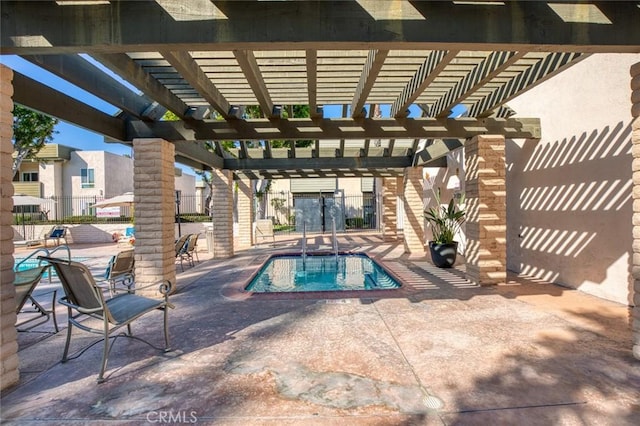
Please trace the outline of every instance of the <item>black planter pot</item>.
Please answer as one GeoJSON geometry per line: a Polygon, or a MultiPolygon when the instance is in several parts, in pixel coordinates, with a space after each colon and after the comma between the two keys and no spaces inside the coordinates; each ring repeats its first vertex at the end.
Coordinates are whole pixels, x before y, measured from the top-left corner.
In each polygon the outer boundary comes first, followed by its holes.
{"type": "Polygon", "coordinates": [[[457,255],[457,247],[458,243],[454,241],[455,242],[440,244],[436,243],[433,241],[429,241],[429,247],[432,260],[435,266],[442,268],[450,268],[454,265],[457,255]]]}

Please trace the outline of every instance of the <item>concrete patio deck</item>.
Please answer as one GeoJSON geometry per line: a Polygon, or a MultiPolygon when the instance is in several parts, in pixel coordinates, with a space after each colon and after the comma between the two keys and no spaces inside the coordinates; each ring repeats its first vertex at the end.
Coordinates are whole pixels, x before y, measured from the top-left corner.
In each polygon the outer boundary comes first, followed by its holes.
{"type": "MultiPolygon", "coordinates": [[[[162,354],[135,340],[117,339],[110,356],[106,383],[96,384],[102,348],[94,346],[79,358],[60,364],[66,330],[19,350],[22,383],[1,395],[2,424],[107,424],[188,423],[228,425],[364,425],[571,424],[636,425],[640,416],[640,363],[632,358],[628,307],[551,284],[512,275],[505,285],[483,288],[465,281],[462,267],[449,270],[435,269],[425,257],[406,257],[401,244],[390,244],[373,235],[347,235],[340,237],[340,247],[365,251],[379,259],[406,284],[395,294],[368,292],[353,298],[337,294],[312,299],[288,294],[267,297],[242,295],[238,290],[270,253],[297,247],[296,238],[280,238],[275,245],[240,251],[231,260],[208,259],[178,275],[178,293],[171,298],[176,308],[169,313],[173,352],[162,354]]],[[[161,313],[151,313],[134,325],[134,333],[155,343],[162,342],[161,313]]],[[[77,349],[92,339],[76,330],[72,346],[77,349]]],[[[316,248],[331,245],[320,235],[314,239],[316,248]]]]}

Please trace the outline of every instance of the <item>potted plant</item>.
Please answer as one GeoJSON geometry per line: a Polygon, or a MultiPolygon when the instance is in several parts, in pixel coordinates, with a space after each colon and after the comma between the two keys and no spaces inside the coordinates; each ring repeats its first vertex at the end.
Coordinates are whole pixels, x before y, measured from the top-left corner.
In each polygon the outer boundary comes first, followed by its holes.
{"type": "Polygon", "coordinates": [[[457,241],[453,241],[465,218],[465,212],[462,206],[464,199],[463,195],[456,199],[456,197],[452,198],[446,206],[441,204],[440,190],[433,192],[436,205],[425,210],[425,217],[429,223],[433,234],[433,239],[428,244],[432,260],[435,265],[442,268],[449,268],[453,266],[455,262],[457,254],[457,241]]]}

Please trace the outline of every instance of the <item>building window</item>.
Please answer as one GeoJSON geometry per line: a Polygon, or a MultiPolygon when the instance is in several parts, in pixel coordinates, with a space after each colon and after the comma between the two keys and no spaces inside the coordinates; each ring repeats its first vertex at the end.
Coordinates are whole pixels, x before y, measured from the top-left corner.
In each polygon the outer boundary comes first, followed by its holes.
{"type": "Polygon", "coordinates": [[[38,182],[38,172],[23,172],[22,175],[22,181],[25,182],[38,182]]]}
{"type": "Polygon", "coordinates": [[[84,188],[94,188],[95,184],[94,175],[94,169],[81,169],[81,187],[84,188]]]}

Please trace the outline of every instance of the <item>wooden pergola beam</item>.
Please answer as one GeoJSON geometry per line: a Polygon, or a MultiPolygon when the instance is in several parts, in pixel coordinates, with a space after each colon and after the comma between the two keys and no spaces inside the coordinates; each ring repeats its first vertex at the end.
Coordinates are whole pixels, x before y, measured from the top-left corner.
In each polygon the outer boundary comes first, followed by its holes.
{"type": "Polygon", "coordinates": [[[562,20],[547,1],[507,2],[498,6],[483,2],[462,4],[455,2],[410,2],[411,8],[407,8],[405,2],[307,1],[301,2],[225,1],[185,2],[181,0],[164,0],[162,6],[156,2],[115,2],[68,6],[52,2],[3,1],[0,25],[0,54],[77,53],[87,52],[120,53],[135,51],[265,49],[276,50],[299,49],[362,49],[363,44],[372,49],[402,49],[415,48],[441,50],[472,48],[479,51],[509,50],[516,51],[530,50],[565,51],[569,49],[584,52],[638,52],[640,44],[640,11],[635,2],[616,2],[596,1],[588,3],[603,13],[608,21],[605,25],[587,14],[576,20],[562,20]],[[187,21],[174,16],[167,10],[178,10],[184,15],[198,17],[187,21]],[[406,16],[405,9],[411,9],[413,16],[406,16]]]}
{"type": "Polygon", "coordinates": [[[133,120],[128,125],[128,139],[144,137],[158,137],[169,141],[182,140],[294,140],[355,139],[399,139],[466,138],[481,134],[501,134],[508,138],[530,138],[537,139],[541,137],[540,120],[535,118],[513,118],[503,119],[490,117],[479,119],[468,117],[462,117],[457,119],[429,118],[406,118],[397,120],[392,118],[368,118],[352,119],[348,118],[324,119],[301,118],[272,120],[258,119],[226,121],[209,120],[185,122],[179,121],[146,122],[133,120]]]}

